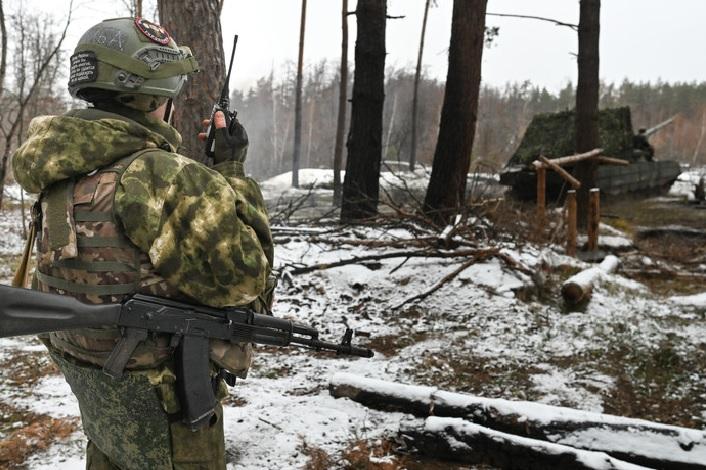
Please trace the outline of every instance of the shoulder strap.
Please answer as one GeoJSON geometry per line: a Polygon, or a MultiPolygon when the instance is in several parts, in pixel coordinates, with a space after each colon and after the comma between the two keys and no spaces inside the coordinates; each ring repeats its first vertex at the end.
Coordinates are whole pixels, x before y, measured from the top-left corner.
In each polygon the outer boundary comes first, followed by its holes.
{"type": "Polygon", "coordinates": [[[104,173],[112,172],[118,174],[119,179],[125,171],[133,162],[135,160],[148,153],[158,151],[164,151],[163,149],[157,148],[147,148],[136,152],[128,156],[116,161],[105,167],[99,170],[99,172],[104,173]]]}

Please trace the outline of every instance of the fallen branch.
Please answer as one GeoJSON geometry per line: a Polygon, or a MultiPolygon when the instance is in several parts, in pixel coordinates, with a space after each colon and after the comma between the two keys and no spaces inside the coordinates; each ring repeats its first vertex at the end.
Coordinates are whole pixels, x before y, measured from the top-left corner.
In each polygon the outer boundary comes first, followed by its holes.
{"type": "Polygon", "coordinates": [[[379,380],[367,379],[350,374],[338,373],[333,376],[329,383],[329,391],[335,398],[345,397],[372,408],[413,414],[419,417],[437,416],[461,418],[500,432],[566,445],[579,449],[605,452],[618,459],[646,466],[669,470],[706,470],[706,432],[647,421],[542,404],[534,402],[491,399],[464,394],[441,391],[434,387],[413,386],[379,380]]]}
{"type": "MultiPolygon", "coordinates": [[[[385,240],[356,240],[348,238],[330,238],[314,237],[309,240],[314,243],[318,243],[338,246],[342,245],[361,246],[375,248],[397,248],[401,249],[413,247],[426,247],[428,248],[437,247],[439,243],[439,237],[424,237],[409,239],[385,240]]],[[[475,247],[474,243],[464,240],[455,240],[456,244],[460,246],[475,247]]]]}
{"type": "Polygon", "coordinates": [[[569,306],[575,306],[580,304],[589,300],[591,296],[593,285],[600,279],[603,274],[610,273],[616,270],[619,264],[619,259],[613,255],[609,255],[597,266],[591,267],[576,274],[564,282],[561,289],[561,293],[564,300],[569,306]]]}
{"type": "Polygon", "coordinates": [[[513,14],[500,13],[496,13],[488,12],[485,16],[491,16],[512,18],[529,19],[537,20],[541,21],[550,22],[558,26],[563,26],[568,27],[578,32],[578,25],[550,18],[531,15],[513,14]]]}
{"type": "Polygon", "coordinates": [[[407,445],[412,446],[423,454],[434,456],[442,456],[446,459],[471,464],[484,464],[505,469],[542,470],[564,470],[569,468],[573,470],[645,470],[649,468],[631,464],[614,458],[602,452],[581,450],[568,446],[513,435],[492,430],[459,418],[430,417],[423,421],[410,420],[403,423],[400,428],[400,435],[407,445]]]}
{"type": "Polygon", "coordinates": [[[401,251],[348,258],[329,263],[323,263],[307,266],[295,268],[289,271],[293,275],[303,274],[314,271],[334,268],[352,264],[358,264],[370,261],[395,258],[410,258],[414,257],[421,258],[452,258],[461,257],[478,256],[490,250],[496,250],[493,248],[488,249],[470,249],[454,251],[435,251],[431,250],[401,251]]]}
{"type": "Polygon", "coordinates": [[[395,305],[391,307],[391,310],[396,310],[409,303],[418,300],[422,300],[428,297],[453,279],[466,269],[477,262],[479,259],[474,257],[464,263],[452,272],[445,276],[428,290],[416,295],[407,298],[395,305]]]}

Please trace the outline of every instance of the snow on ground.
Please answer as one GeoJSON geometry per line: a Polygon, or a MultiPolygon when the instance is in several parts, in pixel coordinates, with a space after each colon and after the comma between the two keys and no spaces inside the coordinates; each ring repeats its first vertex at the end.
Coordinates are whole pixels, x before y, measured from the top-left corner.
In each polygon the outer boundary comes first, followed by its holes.
{"type": "Polygon", "coordinates": [[[697,167],[683,172],[678,176],[676,181],[673,184],[669,191],[669,196],[686,196],[690,200],[694,200],[694,191],[696,185],[702,177],[706,178],[706,167],[697,167]]]}
{"type": "MultiPolygon", "coordinates": [[[[293,227],[276,247],[276,265],[284,274],[276,293],[275,314],[318,326],[324,338],[337,340],[348,325],[358,330],[357,343],[371,345],[378,352],[373,359],[351,359],[286,349],[260,348],[248,379],[239,381],[224,409],[229,470],[302,468],[308,459],[302,447],[314,445],[339,460],[343,451],[358,440],[394,435],[401,415],[373,411],[346,399],[334,400],[327,392],[328,379],[336,372],[348,372],[367,377],[469,392],[489,397],[532,400],[586,410],[615,412],[625,381],[636,380],[642,363],[633,367],[629,361],[665,356],[688,369],[666,399],[677,400],[694,393],[705,393],[706,370],[690,363],[706,350],[706,320],[690,308],[651,294],[641,285],[618,274],[606,275],[594,290],[592,300],[582,311],[567,311],[559,301],[557,279],[538,287],[532,279],[493,257],[473,265],[428,298],[393,310],[401,301],[427,290],[466,260],[430,258],[394,258],[293,275],[292,268],[381,252],[370,247],[312,242],[293,227]]],[[[0,379],[0,402],[55,417],[79,416],[68,387],[59,376],[48,375],[31,387],[20,388],[0,379]]],[[[27,468],[82,468],[83,439],[80,431],[29,458],[27,468]]],[[[588,265],[550,250],[504,243],[502,251],[530,268],[553,267],[574,271],[588,265]]],[[[16,212],[0,212],[0,227],[8,254],[19,254],[22,248],[16,212]]],[[[40,344],[19,339],[0,339],[0,362],[11,368],[13,357],[42,350],[40,344]]],[[[413,235],[405,229],[342,228],[350,239],[408,239],[413,235]]],[[[700,398],[687,412],[702,429],[706,420],[706,402],[700,398]]],[[[318,170],[300,172],[301,182],[318,180],[318,170]]],[[[266,181],[266,191],[284,187],[288,179],[266,181]]],[[[644,413],[656,411],[634,408],[633,416],[651,418],[644,413]]],[[[327,236],[318,226],[312,235],[327,236]]]]}

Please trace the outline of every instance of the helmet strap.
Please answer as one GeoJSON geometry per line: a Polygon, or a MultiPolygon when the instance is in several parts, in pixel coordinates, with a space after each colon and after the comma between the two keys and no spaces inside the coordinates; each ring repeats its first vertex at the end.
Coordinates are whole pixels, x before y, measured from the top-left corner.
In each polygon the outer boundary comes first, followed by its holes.
{"type": "Polygon", "coordinates": [[[167,124],[171,125],[172,118],[173,112],[173,99],[169,98],[166,104],[163,119],[167,124]]]}

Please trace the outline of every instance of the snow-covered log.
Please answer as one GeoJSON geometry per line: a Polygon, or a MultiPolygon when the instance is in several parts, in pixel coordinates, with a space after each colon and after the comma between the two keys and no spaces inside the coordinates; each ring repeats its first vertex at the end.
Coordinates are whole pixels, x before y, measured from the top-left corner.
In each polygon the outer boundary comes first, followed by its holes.
{"type": "Polygon", "coordinates": [[[564,301],[571,306],[580,304],[590,299],[593,286],[600,278],[605,273],[610,273],[616,270],[619,264],[619,259],[613,255],[608,255],[599,265],[584,270],[571,277],[562,285],[561,292],[564,301]]]}
{"type": "Polygon", "coordinates": [[[482,426],[502,432],[565,445],[579,449],[605,452],[618,459],[655,468],[681,470],[706,470],[706,432],[641,420],[547,405],[533,402],[492,399],[463,394],[441,391],[433,387],[413,386],[359,377],[351,374],[340,373],[333,375],[328,388],[334,397],[347,397],[366,406],[387,411],[399,411],[423,417],[432,416],[455,417],[466,419],[482,426]]]}
{"type": "Polygon", "coordinates": [[[442,456],[446,459],[471,464],[486,464],[505,469],[540,470],[637,470],[650,468],[629,463],[614,458],[603,452],[589,451],[501,432],[490,429],[459,418],[430,417],[424,420],[409,420],[401,424],[400,434],[406,444],[427,455],[442,456]]]}

